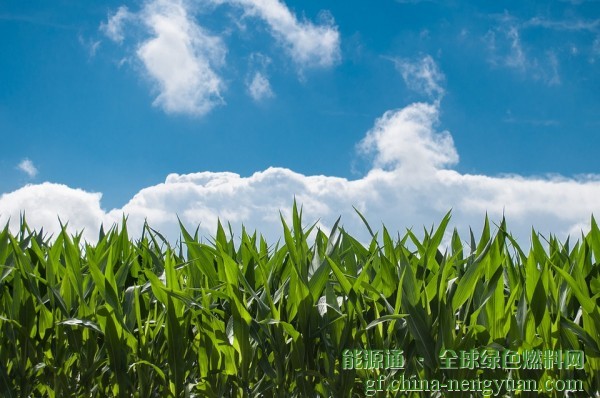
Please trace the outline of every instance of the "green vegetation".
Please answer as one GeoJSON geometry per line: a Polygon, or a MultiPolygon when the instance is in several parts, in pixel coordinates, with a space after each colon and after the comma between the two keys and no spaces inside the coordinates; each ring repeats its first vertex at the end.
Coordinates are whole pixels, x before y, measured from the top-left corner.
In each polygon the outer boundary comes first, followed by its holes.
{"type": "MultiPolygon", "coordinates": [[[[342,397],[365,396],[365,381],[383,376],[393,378],[401,374],[388,370],[342,370],[342,354],[345,349],[403,350],[406,363],[403,373],[425,379],[508,378],[508,370],[467,369],[441,369],[439,354],[444,349],[462,350],[492,348],[498,350],[584,350],[584,369],[516,369],[509,374],[512,379],[581,379],[585,391],[570,396],[596,396],[600,390],[600,230],[592,218],[591,231],[575,244],[545,241],[533,231],[530,252],[522,251],[506,230],[504,221],[495,229],[486,221],[479,241],[471,235],[465,244],[455,231],[446,250],[441,245],[450,217],[446,216],[437,227],[417,238],[411,231],[394,239],[385,228],[365,246],[336,224],[329,236],[312,228],[302,228],[301,214],[294,205],[293,224],[289,228],[283,220],[283,242],[270,247],[261,237],[243,231],[236,238],[219,224],[215,238],[208,245],[182,227],[182,242],[173,247],[156,231],[146,225],[139,241],[130,240],[125,225],[100,232],[97,245],[82,242],[81,235],[70,236],[65,230],[50,240],[21,222],[20,231],[14,236],[6,226],[0,233],[0,395],[4,397],[342,397]]],[[[546,393],[510,392],[509,396],[546,396],[546,393]]],[[[457,396],[482,396],[478,393],[453,393],[457,396]]],[[[426,392],[410,396],[429,396],[426,392]]],[[[565,396],[555,392],[547,396],[565,396]]]]}

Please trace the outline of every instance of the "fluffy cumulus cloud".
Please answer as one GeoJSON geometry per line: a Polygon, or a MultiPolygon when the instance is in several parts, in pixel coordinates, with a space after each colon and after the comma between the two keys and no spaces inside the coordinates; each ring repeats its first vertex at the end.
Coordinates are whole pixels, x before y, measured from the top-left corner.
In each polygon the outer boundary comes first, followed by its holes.
{"type": "Polygon", "coordinates": [[[128,36],[137,38],[133,47],[134,58],[139,64],[152,85],[157,95],[153,103],[168,113],[178,113],[198,116],[202,116],[215,107],[224,103],[222,95],[225,88],[224,80],[218,73],[218,68],[224,65],[227,49],[221,38],[211,34],[198,24],[190,8],[190,4],[182,0],[150,0],[143,3],[139,11],[133,12],[123,5],[100,25],[100,29],[110,40],[122,44],[128,36]]]}
{"type": "Polygon", "coordinates": [[[31,178],[35,177],[38,173],[38,169],[36,168],[34,164],[31,160],[26,158],[21,161],[17,166],[17,168],[21,171],[25,173],[31,178]]]}
{"type": "MultiPolygon", "coordinates": [[[[100,24],[100,29],[112,42],[123,43],[130,36],[134,42],[134,57],[140,64],[153,85],[157,94],[154,103],[168,113],[178,113],[202,116],[218,105],[224,104],[225,79],[222,75],[227,49],[223,39],[200,25],[197,16],[199,7],[196,3],[183,0],[146,0],[139,11],[133,12],[123,5],[104,22],[100,24]]],[[[330,67],[336,64],[340,57],[340,37],[331,17],[320,24],[298,19],[285,4],[277,0],[209,0],[202,5],[227,6],[243,10],[245,17],[252,17],[264,21],[272,34],[283,47],[300,70],[313,67],[330,67]]],[[[250,83],[254,88],[252,92],[261,98],[267,97],[272,92],[264,75],[256,75],[250,83]]]]}
{"type": "Polygon", "coordinates": [[[352,180],[330,176],[307,176],[282,168],[270,168],[245,177],[229,172],[205,172],[181,175],[170,174],[163,183],[143,189],[121,208],[106,211],[101,208],[101,195],[50,183],[29,185],[0,197],[0,222],[17,219],[24,210],[31,225],[55,232],[59,229],[57,214],[74,229],[85,229],[84,237],[93,240],[101,223],[107,226],[118,223],[125,213],[133,234],[140,233],[144,219],[174,241],[178,238],[178,217],[191,229],[199,225],[204,236],[214,235],[217,220],[230,221],[235,231],[239,231],[242,224],[251,230],[256,229],[272,241],[281,235],[279,211],[287,218],[294,198],[304,207],[306,221],[317,221],[326,228],[331,226],[337,217],[341,216],[344,227],[366,241],[368,234],[352,207],[359,209],[375,228],[383,221],[391,231],[412,227],[418,231],[439,221],[448,210],[452,209],[454,226],[465,233],[471,225],[476,230],[481,226],[485,213],[497,221],[505,214],[512,232],[526,245],[533,225],[543,233],[553,232],[562,238],[571,233],[577,238],[580,231],[588,225],[591,213],[599,214],[600,179],[596,177],[578,179],[556,178],[528,178],[520,176],[490,176],[460,173],[450,168],[459,160],[450,133],[438,130],[437,123],[439,108],[436,104],[416,103],[404,108],[387,112],[377,120],[361,144],[373,156],[373,168],[361,178],[352,180]]]}
{"type": "Polygon", "coordinates": [[[154,36],[141,44],[137,51],[137,55],[144,65],[149,75],[157,85],[159,94],[154,103],[170,113],[185,113],[199,115],[205,114],[215,106],[223,102],[221,94],[224,83],[213,68],[224,63],[226,49],[220,38],[209,34],[191,18],[183,2],[177,1],[158,0],[148,4],[141,14],[145,24],[154,36]]]}
{"type": "Polygon", "coordinates": [[[91,193],[78,189],[74,189],[64,185],[45,182],[41,184],[29,185],[12,192],[0,195],[0,220],[3,224],[11,220],[11,227],[16,227],[21,216],[24,214],[29,226],[55,233],[60,230],[60,222],[69,227],[71,231],[82,231],[88,239],[93,240],[97,233],[102,222],[106,219],[107,215],[100,207],[101,193],[91,193]]]}
{"type": "Polygon", "coordinates": [[[417,103],[400,110],[386,112],[381,118],[377,120],[375,126],[360,143],[359,148],[368,153],[374,153],[374,166],[404,171],[407,178],[413,177],[417,178],[434,170],[457,163],[458,157],[451,135],[446,131],[439,133],[434,130],[438,115],[438,106],[422,103],[417,103]]]}

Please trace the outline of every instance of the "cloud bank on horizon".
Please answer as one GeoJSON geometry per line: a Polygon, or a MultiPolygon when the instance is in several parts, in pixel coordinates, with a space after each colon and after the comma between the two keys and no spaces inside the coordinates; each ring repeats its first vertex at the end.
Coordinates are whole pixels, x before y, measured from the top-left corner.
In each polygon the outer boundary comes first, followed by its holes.
{"type": "MultiPolygon", "coordinates": [[[[355,179],[321,175],[305,175],[286,168],[271,167],[248,176],[227,172],[204,172],[168,175],[163,183],[142,188],[122,207],[108,210],[102,206],[102,194],[50,182],[30,184],[0,196],[0,225],[11,220],[13,229],[23,211],[30,226],[54,233],[66,222],[73,231],[84,231],[84,237],[93,242],[101,225],[110,226],[127,216],[131,234],[140,233],[145,221],[175,242],[179,235],[178,219],[191,228],[199,225],[205,237],[214,233],[218,219],[230,223],[239,232],[242,224],[249,230],[256,230],[272,241],[281,235],[280,212],[287,218],[294,198],[303,206],[306,222],[317,221],[326,230],[341,215],[344,228],[366,239],[369,235],[353,208],[358,209],[375,227],[382,221],[390,230],[417,229],[439,222],[444,214],[452,209],[452,224],[462,231],[480,226],[486,213],[495,221],[506,215],[509,228],[517,238],[527,244],[532,225],[542,233],[552,232],[562,238],[570,234],[577,238],[581,230],[587,229],[591,215],[600,213],[600,175],[590,175],[572,179],[558,176],[526,177],[518,175],[489,175],[461,173],[455,169],[460,158],[451,133],[442,128],[439,121],[446,78],[432,56],[426,55],[417,59],[395,58],[391,60],[409,88],[428,99],[424,102],[415,102],[397,109],[384,111],[356,146],[357,153],[370,159],[370,168],[362,177],[355,179]]],[[[168,114],[174,113],[205,117],[214,108],[225,103],[226,81],[219,72],[225,67],[228,49],[222,38],[199,24],[194,3],[181,0],[147,0],[138,11],[121,7],[99,26],[104,35],[114,42],[125,47],[127,54],[153,84],[156,95],[154,104],[168,114]]],[[[307,68],[331,68],[341,61],[340,34],[332,18],[326,16],[320,24],[300,19],[280,0],[206,0],[213,8],[225,5],[241,10],[243,17],[261,21],[278,46],[289,57],[300,76],[307,68]]],[[[504,17],[502,29],[491,30],[485,39],[489,46],[491,63],[524,70],[535,69],[522,48],[518,29],[509,18],[504,17]],[[497,43],[503,35],[509,40],[509,49],[498,49],[497,43]]],[[[264,63],[246,78],[246,91],[257,102],[275,96],[264,63]]],[[[31,178],[39,172],[27,158],[18,167],[31,178]]],[[[547,72],[548,85],[561,83],[554,72],[547,72]]]]}
{"type": "Polygon", "coordinates": [[[462,174],[449,168],[459,160],[450,132],[438,130],[439,105],[419,102],[383,114],[359,144],[360,150],[370,153],[373,158],[373,166],[365,176],[355,180],[324,175],[306,176],[284,168],[270,168],[247,177],[227,172],[204,172],[180,175],[171,173],[163,183],[141,189],[124,207],[107,211],[100,205],[102,195],[47,182],[23,187],[0,197],[0,224],[11,218],[16,221],[24,210],[30,226],[53,232],[60,230],[57,215],[74,230],[84,230],[84,237],[93,241],[101,224],[108,226],[118,223],[126,214],[132,235],[140,234],[144,220],[174,241],[179,237],[178,217],[189,228],[199,225],[204,236],[209,236],[215,232],[218,219],[232,223],[235,231],[240,231],[242,223],[249,231],[256,230],[272,241],[281,235],[280,212],[288,218],[294,196],[303,209],[308,221],[318,221],[325,231],[340,216],[346,229],[367,240],[368,234],[352,207],[357,208],[374,226],[383,221],[390,231],[413,227],[417,230],[438,222],[448,210],[452,208],[453,225],[464,232],[470,225],[475,229],[480,226],[486,213],[495,221],[506,215],[510,231],[525,244],[533,224],[542,233],[551,232],[563,238],[570,234],[578,238],[581,231],[586,229],[591,214],[598,211],[597,199],[600,195],[600,179],[596,176],[579,179],[568,179],[559,177],[529,178],[513,175],[496,177],[481,175],[462,174]]]}

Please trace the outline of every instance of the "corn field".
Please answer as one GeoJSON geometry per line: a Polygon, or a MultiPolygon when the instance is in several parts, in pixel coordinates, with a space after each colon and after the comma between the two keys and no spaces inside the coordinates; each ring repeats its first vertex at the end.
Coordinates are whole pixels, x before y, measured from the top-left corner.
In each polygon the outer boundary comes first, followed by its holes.
{"type": "Polygon", "coordinates": [[[260,235],[242,230],[239,236],[219,223],[215,237],[205,239],[181,226],[181,240],[174,245],[146,224],[140,239],[130,239],[125,222],[106,231],[100,229],[97,244],[84,243],[80,234],[70,235],[65,228],[54,237],[30,229],[24,219],[17,234],[5,227],[0,233],[0,396],[5,397],[358,397],[370,396],[437,397],[475,397],[497,395],[479,391],[370,391],[364,386],[409,376],[416,380],[526,379],[531,380],[580,380],[582,389],[574,392],[501,390],[498,396],[532,397],[543,396],[600,397],[600,230],[592,217],[591,230],[577,241],[560,242],[554,237],[544,238],[532,231],[530,248],[524,252],[508,232],[505,220],[492,227],[486,217],[479,239],[471,233],[466,240],[448,231],[449,213],[438,226],[415,234],[411,229],[394,237],[384,227],[376,234],[362,218],[373,239],[361,243],[336,223],[329,234],[302,224],[302,212],[294,205],[291,225],[282,220],[282,240],[269,244],[260,235]],[[491,350],[517,352],[582,351],[586,361],[578,367],[522,368],[514,369],[444,368],[440,355],[441,351],[491,350]],[[344,367],[344,353],[366,350],[402,351],[403,369],[344,367]]]}

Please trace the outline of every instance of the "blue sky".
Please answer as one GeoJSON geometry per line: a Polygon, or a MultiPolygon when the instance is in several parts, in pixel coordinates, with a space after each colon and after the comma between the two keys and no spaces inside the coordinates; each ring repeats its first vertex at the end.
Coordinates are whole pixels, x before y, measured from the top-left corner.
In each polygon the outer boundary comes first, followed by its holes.
{"type": "Polygon", "coordinates": [[[48,213],[38,221],[43,225],[57,212],[86,220],[74,225],[91,229],[110,215],[124,212],[150,218],[157,211],[156,224],[173,225],[173,214],[187,214],[187,222],[208,225],[218,217],[261,227],[295,196],[304,197],[317,218],[326,220],[352,212],[352,205],[360,206],[378,222],[388,220],[399,229],[406,226],[386,201],[407,198],[403,208],[411,214],[409,224],[424,225],[436,220],[444,209],[455,208],[457,224],[477,222],[485,211],[496,215],[513,207],[516,226],[536,224],[557,232],[572,232],[600,208],[594,201],[598,189],[600,125],[600,1],[502,2],[377,1],[175,0],[110,1],[98,5],[63,0],[44,4],[7,0],[0,7],[0,51],[0,134],[4,150],[0,159],[0,220],[25,209],[34,219],[42,206],[48,213]],[[318,190],[308,176],[324,176],[328,187],[340,177],[346,186],[366,184],[378,197],[366,198],[361,188],[351,187],[344,198],[333,200],[320,184],[318,190]],[[435,171],[420,179],[449,185],[447,198],[408,180],[422,173],[421,163],[430,163],[435,171]],[[194,194],[163,190],[168,174],[191,183],[194,194]],[[564,216],[565,188],[579,213],[564,216]],[[366,181],[379,171],[393,182],[371,186],[366,181]],[[206,194],[211,180],[224,180],[227,190],[206,194]],[[476,205],[460,194],[470,190],[481,199],[476,205]],[[286,171],[278,177],[267,171],[274,167],[286,171]],[[539,203],[530,210],[520,202],[539,203]],[[88,220],[73,209],[95,216],[88,220]],[[266,187],[256,181],[262,172],[266,187]],[[85,206],[72,205],[71,200],[86,202],[85,206]],[[208,178],[193,173],[213,172],[208,178]]]}

